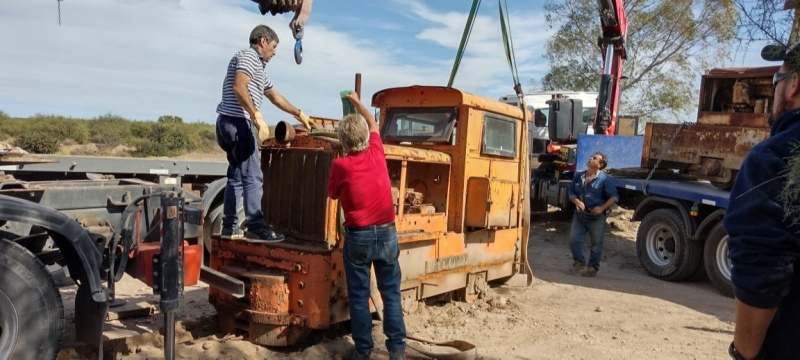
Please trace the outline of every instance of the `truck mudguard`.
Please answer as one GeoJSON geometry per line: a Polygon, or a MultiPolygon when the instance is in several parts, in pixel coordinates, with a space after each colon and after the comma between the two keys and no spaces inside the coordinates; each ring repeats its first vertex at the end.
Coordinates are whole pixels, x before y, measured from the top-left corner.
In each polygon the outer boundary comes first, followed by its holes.
{"type": "Polygon", "coordinates": [[[47,230],[61,251],[67,264],[70,273],[74,277],[78,277],[83,281],[87,282],[91,293],[91,298],[96,302],[108,302],[108,293],[102,285],[100,271],[102,260],[102,254],[92,240],[88,232],[73,219],[59,211],[24,200],[12,197],[0,195],[0,221],[13,221],[37,226],[47,230]]]}
{"type": "Polygon", "coordinates": [[[673,199],[656,196],[649,196],[643,200],[635,209],[631,221],[640,221],[650,212],[662,208],[674,208],[679,211],[684,221],[685,227],[685,233],[689,238],[694,239],[694,221],[689,217],[687,209],[678,201],[673,199]]]}

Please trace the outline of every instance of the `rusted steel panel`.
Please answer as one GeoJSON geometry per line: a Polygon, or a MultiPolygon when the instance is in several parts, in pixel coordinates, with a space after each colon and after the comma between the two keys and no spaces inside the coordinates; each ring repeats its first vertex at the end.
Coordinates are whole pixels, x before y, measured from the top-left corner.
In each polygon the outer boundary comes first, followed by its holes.
{"type": "Polygon", "coordinates": [[[329,151],[310,149],[294,149],[288,150],[273,148],[265,148],[262,152],[262,169],[264,176],[262,207],[266,221],[274,226],[277,231],[297,239],[319,242],[326,242],[327,194],[327,183],[334,153],[329,151]]]}
{"type": "Polygon", "coordinates": [[[716,68],[708,70],[705,76],[711,76],[719,78],[740,78],[765,77],[770,77],[780,70],[780,66],[768,66],[766,67],[755,67],[733,68],[716,68]]]}
{"type": "Polygon", "coordinates": [[[309,135],[303,132],[304,133],[298,133],[293,140],[285,144],[279,143],[275,138],[271,138],[265,141],[262,146],[265,148],[278,148],[282,149],[293,148],[305,148],[331,150],[342,150],[338,140],[335,138],[325,136],[309,135]]]}
{"type": "Polygon", "coordinates": [[[661,155],[663,161],[679,164],[690,165],[700,165],[704,157],[718,159],[724,168],[738,170],[744,158],[752,147],[769,135],[769,129],[732,126],[694,125],[685,125],[678,134],[674,142],[669,149],[665,149],[679,125],[675,124],[647,124],[647,129],[642,161],[643,167],[652,167],[661,155]]]}
{"type": "Polygon", "coordinates": [[[697,123],[703,125],[731,126],[746,127],[769,128],[768,120],[769,116],[768,114],[745,113],[723,112],[699,112],[697,123]]]}
{"type": "MultiPolygon", "coordinates": [[[[302,317],[307,327],[314,328],[325,328],[330,324],[331,294],[340,291],[338,287],[343,286],[343,271],[340,260],[334,262],[333,257],[341,257],[341,252],[337,250],[320,251],[314,247],[280,246],[285,244],[251,242],[244,240],[234,240],[214,239],[212,243],[214,254],[211,264],[211,268],[244,281],[247,289],[245,299],[236,299],[221,292],[217,289],[211,287],[209,295],[212,304],[221,303],[237,308],[242,311],[249,310],[272,314],[290,313],[302,317]]],[[[287,325],[283,323],[273,323],[272,325],[287,325]]]]}
{"type": "Polygon", "coordinates": [[[404,146],[392,145],[384,144],[384,150],[387,160],[409,160],[419,162],[450,164],[450,155],[442,152],[408,147],[404,146]]]}
{"type": "Polygon", "coordinates": [[[18,165],[40,163],[55,163],[59,161],[52,158],[45,157],[40,155],[13,152],[0,150],[0,165],[18,165]]]}

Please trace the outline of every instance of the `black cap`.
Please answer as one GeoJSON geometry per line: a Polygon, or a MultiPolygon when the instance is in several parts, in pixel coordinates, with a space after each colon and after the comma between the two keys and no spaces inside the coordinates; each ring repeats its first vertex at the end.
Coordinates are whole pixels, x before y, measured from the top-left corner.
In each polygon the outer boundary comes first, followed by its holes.
{"type": "Polygon", "coordinates": [[[770,61],[784,61],[791,55],[797,55],[800,48],[800,43],[796,43],[789,46],[778,44],[768,45],[764,47],[761,51],[761,56],[763,60],[770,61]]]}

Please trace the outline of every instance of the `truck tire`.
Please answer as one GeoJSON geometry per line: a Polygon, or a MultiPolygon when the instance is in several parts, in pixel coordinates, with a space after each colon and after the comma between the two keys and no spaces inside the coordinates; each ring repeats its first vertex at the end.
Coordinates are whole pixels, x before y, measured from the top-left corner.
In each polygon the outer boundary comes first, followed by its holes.
{"type": "Polygon", "coordinates": [[[63,305],[59,291],[44,264],[22,246],[7,240],[0,238],[0,359],[55,359],[61,346],[65,323],[63,305]]]}
{"type": "Polygon", "coordinates": [[[716,288],[724,295],[733,298],[733,288],[731,280],[731,264],[728,255],[728,247],[727,242],[728,238],[728,234],[720,220],[711,230],[705,241],[704,250],[704,257],[705,269],[709,279],[716,288]]]}
{"type": "Polygon", "coordinates": [[[637,256],[641,264],[650,275],[661,280],[674,281],[684,280],[692,276],[700,266],[702,258],[702,249],[699,242],[688,240],[684,231],[685,227],[683,220],[677,210],[671,209],[658,209],[645,216],[638,230],[636,244],[637,256]]]}

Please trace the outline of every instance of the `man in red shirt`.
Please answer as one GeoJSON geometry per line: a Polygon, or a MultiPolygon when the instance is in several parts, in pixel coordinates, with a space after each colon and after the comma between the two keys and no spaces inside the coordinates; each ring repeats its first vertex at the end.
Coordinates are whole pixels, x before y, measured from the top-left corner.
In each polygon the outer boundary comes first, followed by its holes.
{"type": "Polygon", "coordinates": [[[348,292],[352,334],[355,346],[348,359],[369,359],[373,347],[371,314],[369,308],[370,286],[370,266],[374,267],[378,287],[384,306],[383,329],[387,339],[385,344],[392,360],[405,359],[405,343],[406,331],[403,319],[400,293],[401,271],[398,261],[399,249],[395,224],[395,211],[384,151],[377,124],[373,116],[360,101],[356,93],[352,92],[346,96],[358,111],[359,115],[353,114],[346,116],[338,125],[338,137],[346,156],[333,161],[328,186],[328,194],[334,200],[338,199],[344,212],[345,239],[343,257],[348,292]]]}

